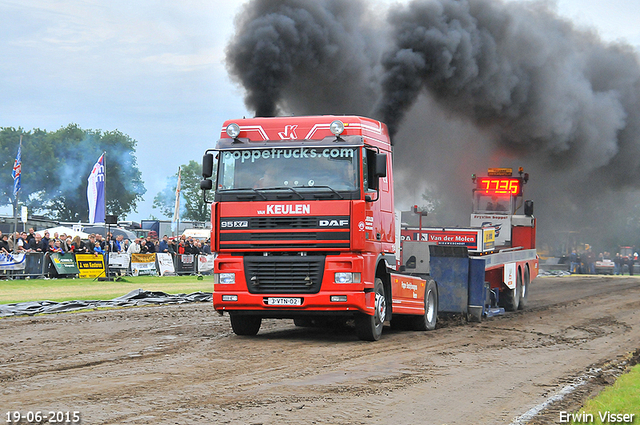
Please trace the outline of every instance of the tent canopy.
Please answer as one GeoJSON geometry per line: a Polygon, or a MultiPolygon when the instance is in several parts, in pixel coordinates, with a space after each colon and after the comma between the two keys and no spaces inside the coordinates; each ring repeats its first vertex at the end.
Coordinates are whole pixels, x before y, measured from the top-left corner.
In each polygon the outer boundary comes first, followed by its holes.
{"type": "Polygon", "coordinates": [[[211,237],[211,229],[201,229],[192,228],[190,229],[185,229],[183,233],[184,237],[193,237],[193,238],[205,240],[211,237]]]}
{"type": "Polygon", "coordinates": [[[44,236],[45,231],[49,233],[53,239],[55,232],[60,236],[64,234],[73,238],[76,236],[80,236],[81,239],[87,239],[90,234],[80,231],[76,231],[69,227],[60,226],[38,231],[34,233],[44,236]]]}
{"type": "Polygon", "coordinates": [[[108,226],[84,226],[84,231],[92,233],[100,234],[105,238],[108,230],[113,234],[114,238],[120,235],[124,235],[124,239],[134,240],[136,238],[136,234],[134,232],[120,228],[116,226],[110,226],[110,230],[108,226]]]}

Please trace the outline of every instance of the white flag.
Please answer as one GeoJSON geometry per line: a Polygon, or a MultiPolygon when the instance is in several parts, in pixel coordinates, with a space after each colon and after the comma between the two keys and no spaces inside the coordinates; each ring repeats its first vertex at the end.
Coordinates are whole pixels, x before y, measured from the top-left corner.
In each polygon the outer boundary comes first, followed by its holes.
{"type": "Polygon", "coordinates": [[[179,167],[178,177],[176,191],[175,193],[176,195],[174,214],[172,221],[172,231],[177,233],[177,223],[179,222],[180,214],[179,209],[180,211],[180,201],[181,179],[181,168],[179,167]]]}
{"type": "Polygon", "coordinates": [[[89,223],[105,223],[105,181],[104,158],[104,153],[95,164],[88,178],[87,195],[89,210],[89,223]]]}

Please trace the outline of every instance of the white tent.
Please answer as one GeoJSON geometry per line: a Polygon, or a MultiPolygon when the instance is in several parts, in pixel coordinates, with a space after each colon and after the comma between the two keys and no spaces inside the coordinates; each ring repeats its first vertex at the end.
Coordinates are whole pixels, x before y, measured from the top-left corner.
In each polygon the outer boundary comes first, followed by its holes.
{"type": "Polygon", "coordinates": [[[191,228],[189,229],[185,229],[183,233],[183,235],[187,237],[191,237],[204,240],[210,238],[211,234],[211,229],[199,229],[191,228]]]}
{"type": "Polygon", "coordinates": [[[81,239],[88,239],[89,234],[81,231],[76,231],[71,228],[62,226],[58,226],[44,230],[40,230],[35,232],[43,236],[45,231],[49,232],[51,238],[53,238],[56,232],[60,236],[64,234],[73,238],[76,236],[80,236],[81,239]]]}

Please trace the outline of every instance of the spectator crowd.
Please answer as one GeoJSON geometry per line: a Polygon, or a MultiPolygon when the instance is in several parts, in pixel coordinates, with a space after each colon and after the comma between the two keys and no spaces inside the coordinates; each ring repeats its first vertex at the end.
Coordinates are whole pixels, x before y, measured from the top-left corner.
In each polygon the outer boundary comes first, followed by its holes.
{"type": "Polygon", "coordinates": [[[634,266],[638,261],[638,253],[634,252],[629,255],[623,255],[616,253],[614,257],[608,252],[599,253],[597,257],[590,248],[583,252],[579,252],[574,249],[569,256],[570,262],[570,272],[573,274],[596,274],[597,270],[596,262],[601,262],[601,267],[613,266],[613,270],[612,274],[617,275],[621,275],[627,272],[631,275],[634,275],[634,266]]]}
{"type": "Polygon", "coordinates": [[[196,238],[183,236],[169,238],[166,234],[160,240],[149,236],[145,238],[136,238],[132,241],[124,238],[122,234],[113,237],[112,233],[107,233],[106,239],[99,233],[91,233],[87,239],[81,239],[79,235],[74,237],[70,235],[54,233],[52,236],[47,230],[42,236],[30,228],[28,232],[16,232],[10,237],[0,231],[0,253],[25,253],[29,252],[42,253],[87,253],[102,254],[110,252],[119,253],[159,253],[182,254],[211,254],[209,239],[204,242],[196,238]]]}

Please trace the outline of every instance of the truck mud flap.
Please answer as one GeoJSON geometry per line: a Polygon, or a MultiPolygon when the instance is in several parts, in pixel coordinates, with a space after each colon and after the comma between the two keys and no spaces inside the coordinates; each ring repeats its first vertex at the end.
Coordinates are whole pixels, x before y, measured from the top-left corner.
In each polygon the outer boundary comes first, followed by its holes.
{"type": "Polygon", "coordinates": [[[436,281],[438,289],[438,311],[452,313],[467,313],[469,301],[469,259],[467,247],[461,247],[433,245],[429,247],[430,249],[430,269],[432,278],[436,281]]]}

